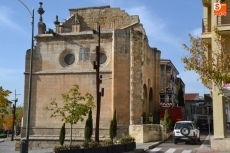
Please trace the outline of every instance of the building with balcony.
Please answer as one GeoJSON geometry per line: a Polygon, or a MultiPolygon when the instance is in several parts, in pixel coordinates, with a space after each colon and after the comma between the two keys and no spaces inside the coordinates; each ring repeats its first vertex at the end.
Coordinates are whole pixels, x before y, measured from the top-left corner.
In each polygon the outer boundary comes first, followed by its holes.
{"type": "Polygon", "coordinates": [[[178,106],[185,106],[185,84],[181,78],[179,77],[178,77],[176,82],[177,84],[177,95],[179,95],[179,90],[181,85],[183,93],[183,101],[180,102],[178,99],[178,106]]]}
{"type": "MultiPolygon", "coordinates": [[[[214,4],[218,1],[214,0],[202,0],[203,8],[202,32],[202,39],[206,40],[206,42],[208,42],[210,50],[216,50],[217,46],[217,45],[215,41],[215,34],[212,29],[216,26],[219,30],[220,34],[225,36],[226,48],[226,49],[229,53],[230,47],[230,1],[226,0],[221,0],[221,3],[225,3],[227,7],[227,11],[225,15],[226,16],[215,16],[214,11],[214,4]]],[[[215,85],[215,84],[210,81],[210,82],[207,86],[211,89],[211,93],[213,100],[213,114],[214,134],[212,138],[211,136],[211,148],[217,149],[222,151],[230,151],[230,147],[227,142],[228,141],[229,141],[227,130],[227,119],[229,115],[229,112],[227,108],[229,108],[229,104],[226,104],[224,99],[223,97],[219,95],[219,90],[215,85]]],[[[211,58],[214,55],[210,53],[207,56],[211,58]]]]}
{"type": "Polygon", "coordinates": [[[178,102],[177,97],[177,75],[179,75],[179,73],[178,71],[171,61],[172,60],[166,59],[160,59],[160,76],[161,74],[160,81],[160,106],[163,107],[170,107],[177,106],[178,102]]]}

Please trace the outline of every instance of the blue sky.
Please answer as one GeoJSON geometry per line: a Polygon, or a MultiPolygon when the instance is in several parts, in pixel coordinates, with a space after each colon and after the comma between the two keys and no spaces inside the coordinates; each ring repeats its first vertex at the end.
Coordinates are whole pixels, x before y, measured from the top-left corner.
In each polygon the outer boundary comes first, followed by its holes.
{"type": "MultiPolygon", "coordinates": [[[[37,33],[37,25],[39,18],[37,11],[39,7],[39,1],[43,2],[43,7],[45,11],[43,15],[43,20],[46,24],[47,28],[54,28],[53,20],[55,22],[55,16],[58,15],[60,22],[69,17],[69,8],[73,8],[110,5],[112,7],[118,7],[124,10],[131,15],[139,15],[141,23],[142,23],[146,31],[149,41],[150,46],[158,48],[161,52],[161,58],[167,58],[171,60],[178,70],[180,74],[178,75],[182,78],[186,85],[186,93],[198,93],[203,96],[204,93],[209,93],[209,89],[204,89],[204,87],[200,81],[197,81],[198,75],[194,72],[185,71],[184,66],[181,62],[181,57],[187,53],[182,47],[182,43],[189,44],[188,33],[195,35],[200,35],[201,31],[201,24],[203,12],[202,9],[202,0],[168,0],[170,1],[162,0],[60,0],[56,1],[50,0],[22,0],[30,10],[35,9],[35,36],[37,33]]],[[[26,9],[18,0],[1,0],[0,3],[0,69],[0,86],[13,92],[8,99],[13,101],[14,97],[14,90],[16,89],[18,94],[19,104],[23,104],[24,96],[24,78],[25,56],[26,50],[30,48],[31,44],[31,20],[29,12],[26,9]]]]}

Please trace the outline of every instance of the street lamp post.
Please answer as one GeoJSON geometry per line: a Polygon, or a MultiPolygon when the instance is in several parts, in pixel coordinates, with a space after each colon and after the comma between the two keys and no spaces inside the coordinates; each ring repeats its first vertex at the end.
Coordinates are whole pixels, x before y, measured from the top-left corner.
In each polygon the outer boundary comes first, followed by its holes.
{"type": "Polygon", "coordinates": [[[16,88],[15,91],[15,100],[11,100],[14,101],[12,113],[13,113],[13,117],[12,128],[12,132],[10,133],[12,133],[11,137],[11,141],[15,140],[14,139],[14,133],[15,135],[18,133],[14,132],[17,130],[14,130],[15,123],[16,117],[16,103],[18,102],[18,98],[17,100],[16,96],[21,94],[16,94],[16,88]]]}
{"type": "MultiPolygon", "coordinates": [[[[100,24],[98,27],[98,31],[96,32],[98,35],[98,46],[96,46],[96,61],[94,61],[94,69],[96,69],[96,93],[97,97],[96,99],[97,103],[96,114],[96,119],[95,136],[95,142],[99,142],[99,129],[100,113],[101,97],[102,95],[103,97],[103,92],[104,92],[103,88],[101,93],[99,90],[100,90],[100,83],[102,83],[102,79],[101,81],[102,75],[101,77],[99,73],[100,69],[100,24]]],[[[95,31],[94,32],[95,34],[95,31]]]]}
{"type": "Polygon", "coordinates": [[[22,148],[21,152],[24,153],[28,153],[29,136],[30,120],[30,113],[31,101],[32,81],[32,77],[33,61],[33,56],[34,40],[34,9],[32,9],[32,14],[31,12],[25,4],[20,0],[17,0],[22,4],[23,4],[30,14],[31,16],[32,33],[31,40],[32,38],[31,42],[31,46],[30,59],[30,64],[29,81],[28,98],[27,112],[27,116],[26,131],[26,138],[25,143],[22,143],[21,150],[22,148]]]}

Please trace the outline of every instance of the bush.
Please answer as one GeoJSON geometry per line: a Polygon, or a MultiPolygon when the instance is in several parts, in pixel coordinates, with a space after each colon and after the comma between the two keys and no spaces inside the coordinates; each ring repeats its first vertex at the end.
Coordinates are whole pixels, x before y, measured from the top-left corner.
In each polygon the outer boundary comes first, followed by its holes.
{"type": "Polygon", "coordinates": [[[169,111],[170,110],[166,109],[164,115],[164,120],[161,120],[160,123],[162,125],[166,125],[164,126],[171,127],[172,126],[172,122],[169,115],[169,111]]]}
{"type": "Polygon", "coordinates": [[[0,134],[0,138],[7,138],[7,134],[0,134]]]}
{"type": "Polygon", "coordinates": [[[132,136],[128,135],[124,136],[126,135],[122,134],[122,138],[120,139],[120,143],[123,144],[132,143],[130,142],[135,142],[135,140],[132,136]]]}
{"type": "Polygon", "coordinates": [[[109,132],[111,140],[112,140],[116,137],[117,133],[117,125],[116,112],[116,108],[114,111],[113,118],[110,123],[110,127],[109,132]]]}
{"type": "Polygon", "coordinates": [[[88,116],[88,120],[87,118],[85,127],[84,136],[86,141],[90,141],[93,131],[93,121],[92,116],[92,112],[90,109],[88,116]]]}
{"type": "Polygon", "coordinates": [[[85,148],[89,148],[89,142],[88,141],[84,141],[83,145],[81,145],[85,148]]]}
{"type": "Polygon", "coordinates": [[[100,147],[103,146],[99,143],[94,141],[91,142],[85,141],[82,146],[85,148],[93,148],[100,147]]]}
{"type": "Polygon", "coordinates": [[[65,123],[63,123],[60,133],[59,138],[59,142],[61,146],[63,146],[65,138],[65,123]]]}
{"type": "Polygon", "coordinates": [[[63,150],[69,150],[78,149],[81,147],[78,145],[66,145],[62,146],[55,146],[53,149],[54,153],[55,152],[63,150]]]}
{"type": "Polygon", "coordinates": [[[89,147],[92,148],[100,147],[102,145],[100,143],[93,141],[90,143],[89,142],[89,147]]]}
{"type": "Polygon", "coordinates": [[[110,139],[105,139],[102,143],[103,146],[108,146],[113,145],[113,141],[110,139]]]}

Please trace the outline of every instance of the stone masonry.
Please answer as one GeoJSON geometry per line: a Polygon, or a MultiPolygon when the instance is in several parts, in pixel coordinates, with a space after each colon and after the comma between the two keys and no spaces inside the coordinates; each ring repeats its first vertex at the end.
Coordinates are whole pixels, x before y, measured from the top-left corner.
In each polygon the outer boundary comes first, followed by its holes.
{"type": "MultiPolygon", "coordinates": [[[[30,134],[38,138],[47,135],[58,135],[62,124],[61,118],[50,118],[51,113],[43,108],[49,106],[51,99],[55,98],[59,105],[62,106],[62,99],[61,94],[66,93],[77,83],[80,87],[80,91],[83,95],[88,92],[92,94],[96,104],[96,92],[95,71],[93,68],[93,63],[95,59],[95,49],[98,44],[98,39],[94,38],[92,30],[97,30],[99,24],[101,27],[101,60],[100,74],[105,78],[110,78],[102,81],[101,88],[105,89],[104,97],[101,100],[100,135],[105,137],[109,135],[109,126],[115,107],[117,110],[118,132],[118,138],[122,133],[129,134],[129,125],[141,124],[141,115],[144,111],[148,115],[151,111],[154,115],[159,108],[159,75],[160,51],[155,48],[151,48],[148,44],[148,39],[144,29],[137,15],[131,16],[124,11],[117,8],[110,8],[110,6],[102,6],[100,7],[94,7],[73,9],[69,9],[70,13],[70,17],[64,22],[60,23],[57,15],[55,23],[57,35],[48,34],[44,32],[46,27],[42,20],[42,14],[39,22],[38,33],[35,37],[36,43],[34,50],[32,90],[32,96],[30,125],[31,127],[30,134]]],[[[25,131],[27,116],[29,72],[30,50],[26,51],[25,74],[25,79],[24,112],[22,132],[21,137],[25,137],[25,131]]],[[[73,132],[74,136],[83,137],[85,121],[73,125],[73,132]]],[[[93,113],[94,128],[96,119],[96,107],[93,113]]],[[[69,128],[68,123],[65,127],[69,128]]]]}

